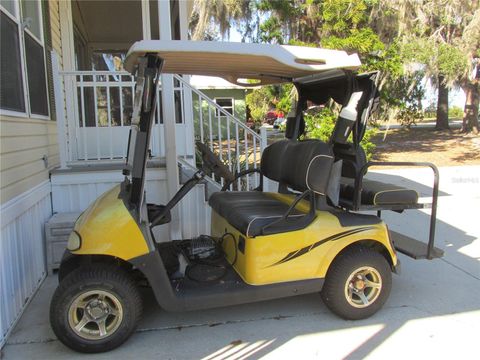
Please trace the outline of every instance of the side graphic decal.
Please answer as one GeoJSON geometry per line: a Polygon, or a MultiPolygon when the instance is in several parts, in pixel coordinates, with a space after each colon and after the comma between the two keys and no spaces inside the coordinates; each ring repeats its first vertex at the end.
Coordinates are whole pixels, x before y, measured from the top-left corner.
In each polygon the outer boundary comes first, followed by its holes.
{"type": "Polygon", "coordinates": [[[268,266],[269,267],[275,266],[289,261],[299,257],[307,253],[326,242],[331,241],[335,241],[348,236],[362,232],[374,229],[376,227],[370,226],[365,226],[367,227],[362,227],[342,232],[328,237],[324,239],[318,241],[308,246],[302,248],[298,250],[291,252],[283,258],[273,264],[268,266]]]}

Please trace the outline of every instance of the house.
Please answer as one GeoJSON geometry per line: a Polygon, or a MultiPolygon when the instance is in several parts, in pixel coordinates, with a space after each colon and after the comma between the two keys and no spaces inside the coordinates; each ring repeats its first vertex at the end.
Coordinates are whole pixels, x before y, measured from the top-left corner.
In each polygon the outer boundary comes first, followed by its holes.
{"type": "Polygon", "coordinates": [[[246,122],[248,117],[248,111],[245,99],[247,94],[251,91],[252,87],[250,86],[244,86],[231,83],[221,78],[195,75],[191,77],[190,84],[201,91],[207,96],[215,101],[218,105],[237,118],[246,122]]]}
{"type": "MultiPolygon", "coordinates": [[[[187,26],[193,2],[180,0],[94,1],[64,0],[35,1],[19,0],[15,1],[0,1],[1,31],[1,97],[0,101],[1,163],[0,215],[1,219],[0,260],[0,347],[4,344],[10,331],[46,275],[44,239],[44,223],[55,213],[81,212],[100,194],[122,180],[121,167],[124,162],[134,94],[134,78],[122,70],[122,60],[127,50],[135,41],[143,39],[187,39],[187,26]]],[[[230,113],[226,104],[212,98],[191,86],[189,76],[161,75],[161,93],[151,144],[151,158],[147,166],[147,201],[164,203],[177,191],[183,175],[194,169],[196,163],[195,140],[210,143],[233,171],[256,166],[266,140],[246,127],[243,121],[235,118],[236,108],[230,113]]],[[[186,238],[209,232],[209,210],[205,200],[205,184],[199,184],[172,214],[173,222],[158,231],[166,238],[186,238]]]]}

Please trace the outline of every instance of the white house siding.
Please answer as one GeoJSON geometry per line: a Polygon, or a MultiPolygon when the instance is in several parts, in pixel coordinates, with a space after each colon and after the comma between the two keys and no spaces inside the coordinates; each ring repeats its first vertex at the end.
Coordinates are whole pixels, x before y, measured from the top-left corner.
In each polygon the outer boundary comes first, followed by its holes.
{"type": "Polygon", "coordinates": [[[8,334],[44,278],[46,273],[45,264],[44,239],[44,224],[51,215],[50,185],[48,181],[43,181],[26,192],[1,205],[0,210],[1,225],[0,244],[0,348],[5,342],[8,334]]]}
{"type": "MultiPolygon", "coordinates": [[[[67,172],[56,172],[51,176],[53,212],[81,212],[100,195],[123,180],[123,176],[120,170],[111,170],[109,171],[67,172]]],[[[183,238],[189,238],[210,233],[210,209],[205,200],[205,190],[204,185],[198,185],[179,203],[183,238]]],[[[147,203],[164,204],[169,200],[167,191],[166,172],[165,168],[147,168],[146,185],[147,203]]],[[[154,228],[154,234],[158,242],[169,240],[167,225],[154,228]]]]}
{"type": "MultiPolygon", "coordinates": [[[[49,180],[49,171],[59,165],[59,154],[56,123],[50,120],[11,116],[0,114],[0,216],[1,220],[0,241],[0,346],[3,346],[9,332],[45,276],[44,224],[52,214],[51,203],[51,188],[49,180]]],[[[62,54],[60,28],[59,1],[49,1],[49,7],[52,47],[58,54],[62,54]]],[[[61,55],[59,59],[61,65],[61,55]]]]}

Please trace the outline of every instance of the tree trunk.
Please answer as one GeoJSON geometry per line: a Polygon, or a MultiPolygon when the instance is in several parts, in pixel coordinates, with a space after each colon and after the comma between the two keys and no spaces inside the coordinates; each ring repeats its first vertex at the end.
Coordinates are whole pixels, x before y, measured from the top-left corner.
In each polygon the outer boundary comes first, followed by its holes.
{"type": "Polygon", "coordinates": [[[449,129],[448,116],[448,88],[444,82],[444,78],[441,74],[438,77],[438,94],[437,111],[436,130],[440,130],[449,129]]]}
{"type": "Polygon", "coordinates": [[[479,120],[478,118],[479,110],[480,94],[479,83],[468,83],[461,87],[465,91],[466,99],[464,109],[464,114],[462,126],[462,132],[472,132],[478,135],[479,131],[479,120]]]}

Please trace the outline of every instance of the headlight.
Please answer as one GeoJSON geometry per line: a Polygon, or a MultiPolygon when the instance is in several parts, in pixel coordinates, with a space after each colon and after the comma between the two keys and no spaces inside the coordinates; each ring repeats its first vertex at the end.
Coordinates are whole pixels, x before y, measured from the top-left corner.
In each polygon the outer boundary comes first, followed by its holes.
{"type": "Polygon", "coordinates": [[[69,237],[67,245],[67,249],[71,251],[73,251],[78,250],[81,246],[81,238],[79,234],[75,231],[72,231],[69,237]]]}

